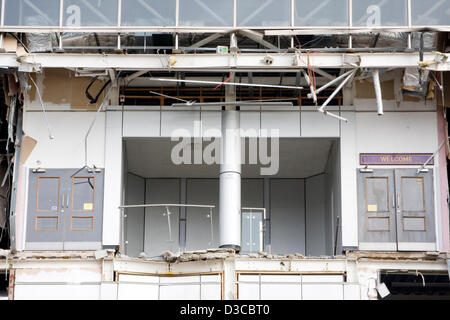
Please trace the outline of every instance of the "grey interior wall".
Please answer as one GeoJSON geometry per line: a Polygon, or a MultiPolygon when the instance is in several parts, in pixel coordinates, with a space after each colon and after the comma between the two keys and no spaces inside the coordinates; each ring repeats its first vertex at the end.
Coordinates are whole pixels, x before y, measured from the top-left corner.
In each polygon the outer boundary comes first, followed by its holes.
{"type": "Polygon", "coordinates": [[[272,252],[277,254],[296,253],[305,254],[305,192],[303,179],[272,179],[270,183],[270,192],[271,196],[270,200],[271,222],[271,242],[272,252]]]}
{"type": "Polygon", "coordinates": [[[241,201],[242,207],[263,208],[264,204],[264,200],[263,187],[264,179],[242,179],[241,184],[241,201]]]}
{"type": "Polygon", "coordinates": [[[326,253],[326,223],[325,187],[325,174],[321,174],[310,178],[305,179],[306,192],[306,255],[314,256],[325,255],[326,253]]]}
{"type": "MultiPolygon", "coordinates": [[[[125,239],[127,242],[126,247],[126,255],[131,256],[137,256],[144,251],[144,208],[129,208],[125,210],[127,215],[126,222],[125,239]]],[[[136,175],[128,173],[126,177],[126,181],[125,204],[128,205],[143,204],[145,199],[145,179],[136,175]]]]}
{"type": "Polygon", "coordinates": [[[342,234],[340,228],[341,201],[340,178],[340,172],[339,141],[335,141],[331,148],[328,161],[326,168],[326,204],[327,208],[326,223],[326,234],[327,254],[334,255],[336,249],[336,254],[340,254],[342,250],[341,241],[342,234]]]}
{"type": "Polygon", "coordinates": [[[219,245],[219,179],[187,179],[186,200],[188,204],[198,204],[215,205],[213,212],[213,243],[211,243],[211,227],[210,220],[207,216],[209,213],[209,209],[199,208],[187,208],[186,221],[186,250],[203,250],[207,248],[217,248],[219,245]]]}
{"type": "MultiPolygon", "coordinates": [[[[144,248],[146,255],[151,257],[160,255],[164,251],[168,250],[175,252],[179,252],[179,208],[169,208],[171,213],[170,218],[170,222],[172,238],[170,242],[168,218],[166,214],[166,209],[162,207],[147,207],[145,210],[145,237],[144,248]]],[[[146,179],[145,203],[150,204],[176,204],[180,203],[180,179],[146,179]]]]}

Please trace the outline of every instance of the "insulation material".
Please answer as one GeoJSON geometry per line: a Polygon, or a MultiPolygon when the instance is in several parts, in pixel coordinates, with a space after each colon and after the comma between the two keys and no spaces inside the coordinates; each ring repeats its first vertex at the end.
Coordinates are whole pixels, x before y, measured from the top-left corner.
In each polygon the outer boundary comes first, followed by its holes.
{"type": "MultiPolygon", "coordinates": [[[[90,104],[85,94],[85,91],[91,79],[90,77],[75,77],[74,72],[63,69],[45,69],[43,73],[36,75],[32,75],[36,81],[41,92],[44,103],[51,103],[57,105],[70,105],[70,109],[80,109],[97,110],[104,97],[106,90],[100,96],[96,104],[90,104]]],[[[94,83],[90,88],[90,92],[97,94],[104,84],[104,82],[99,80],[94,83]]],[[[33,86],[29,91],[29,98],[31,102],[39,102],[35,87],[33,86]]]]}
{"type": "MultiPolygon", "coordinates": [[[[385,32],[379,33],[360,33],[352,36],[352,43],[353,47],[358,48],[368,48],[372,47],[387,48],[406,48],[407,44],[407,33],[385,32]]],[[[339,47],[348,47],[348,35],[334,35],[335,41],[339,47]]]]}
{"type": "MultiPolygon", "coordinates": [[[[373,82],[363,80],[354,82],[355,90],[355,98],[360,99],[376,99],[375,92],[373,82]]],[[[396,100],[395,93],[395,80],[388,80],[386,81],[381,81],[381,87],[383,98],[383,100],[396,100]]],[[[416,102],[420,101],[420,98],[412,96],[404,96],[401,100],[406,101],[416,102]]]]}
{"type": "Polygon", "coordinates": [[[434,98],[434,94],[432,97],[428,95],[429,89],[431,89],[428,79],[429,74],[429,70],[421,70],[420,72],[418,68],[405,68],[402,88],[404,93],[416,96],[430,98],[434,98]]]}
{"type": "Polygon", "coordinates": [[[35,147],[38,141],[29,136],[24,136],[22,141],[20,159],[20,165],[23,165],[26,161],[35,147]]]}
{"type": "Polygon", "coordinates": [[[27,33],[27,38],[26,45],[30,53],[36,53],[53,52],[53,39],[54,35],[49,33],[27,33]]]}
{"type": "MultiPolygon", "coordinates": [[[[117,35],[113,34],[103,34],[91,33],[89,34],[70,34],[63,38],[63,46],[66,47],[113,47],[113,48],[117,47],[117,35]]],[[[136,41],[134,35],[130,34],[125,34],[120,36],[121,42],[121,46],[134,46],[136,41]]],[[[75,52],[86,51],[86,49],[71,49],[71,52],[75,52]]],[[[98,49],[92,48],[91,50],[97,51],[98,49]]],[[[104,49],[102,52],[106,52],[104,49]]]]}
{"type": "Polygon", "coordinates": [[[16,52],[18,47],[17,40],[13,37],[9,35],[8,35],[4,37],[3,42],[3,48],[5,51],[6,52],[12,52],[12,53],[16,52]]]}
{"type": "MultiPolygon", "coordinates": [[[[437,48],[437,43],[438,33],[436,32],[423,32],[423,48],[429,50],[429,49],[436,50],[437,48]]],[[[420,47],[420,39],[421,33],[419,32],[414,32],[412,33],[411,34],[411,47],[414,49],[419,49],[420,47]]]]}

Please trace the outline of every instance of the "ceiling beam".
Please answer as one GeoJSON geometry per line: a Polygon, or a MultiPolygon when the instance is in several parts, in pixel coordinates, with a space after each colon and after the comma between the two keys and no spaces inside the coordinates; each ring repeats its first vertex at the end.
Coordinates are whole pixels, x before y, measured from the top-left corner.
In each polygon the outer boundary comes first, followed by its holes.
{"type": "MultiPolygon", "coordinates": [[[[363,53],[353,54],[331,53],[310,53],[309,56],[314,65],[306,65],[307,58],[306,54],[293,53],[275,54],[270,54],[272,64],[265,64],[267,54],[263,53],[207,54],[168,54],[164,55],[150,54],[132,54],[128,55],[114,54],[79,54],[75,53],[59,54],[31,54],[19,57],[14,54],[0,54],[0,66],[16,68],[23,72],[36,72],[43,68],[83,68],[99,70],[104,69],[127,70],[174,71],[227,71],[231,70],[245,72],[257,71],[264,72],[296,72],[307,67],[322,68],[347,68],[351,67],[370,68],[399,68],[418,67],[420,62],[418,53],[363,53]],[[302,59],[294,59],[299,56],[302,59]]],[[[424,60],[427,64],[420,63],[425,69],[439,71],[450,71],[449,54],[431,53],[424,53],[424,60]]]]}

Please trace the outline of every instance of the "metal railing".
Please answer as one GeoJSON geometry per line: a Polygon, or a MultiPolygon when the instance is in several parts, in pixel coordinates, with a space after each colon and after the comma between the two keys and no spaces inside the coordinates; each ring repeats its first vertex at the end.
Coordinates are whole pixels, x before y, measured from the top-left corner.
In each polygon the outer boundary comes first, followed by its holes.
{"type": "MultiPolygon", "coordinates": [[[[213,216],[213,210],[215,207],[215,205],[181,204],[144,204],[140,205],[125,205],[119,206],[121,213],[121,234],[120,238],[121,248],[126,248],[127,243],[125,237],[125,233],[127,213],[125,213],[125,209],[136,208],[152,208],[159,207],[165,210],[162,214],[167,217],[167,224],[168,228],[169,242],[173,242],[172,234],[172,230],[171,217],[172,213],[169,208],[178,208],[182,207],[187,208],[199,208],[210,209],[206,217],[210,220],[211,245],[215,244],[214,243],[213,216]]],[[[144,237],[145,235],[145,225],[144,227],[144,237]]]]}

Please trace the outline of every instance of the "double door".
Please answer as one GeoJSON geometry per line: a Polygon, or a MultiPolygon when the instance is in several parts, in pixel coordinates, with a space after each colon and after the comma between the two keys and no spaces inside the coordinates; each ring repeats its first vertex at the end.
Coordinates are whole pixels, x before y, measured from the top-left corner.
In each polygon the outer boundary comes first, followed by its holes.
{"type": "Polygon", "coordinates": [[[433,172],[431,168],[426,172],[417,172],[417,169],[374,169],[370,172],[358,172],[358,202],[359,250],[402,251],[421,251],[436,250],[435,217],[433,181],[433,172]]]}
{"type": "Polygon", "coordinates": [[[30,169],[29,174],[28,205],[27,216],[26,250],[96,250],[101,249],[104,175],[103,170],[92,171],[85,169],[77,173],[78,169],[57,169],[35,170],[30,169]]]}

